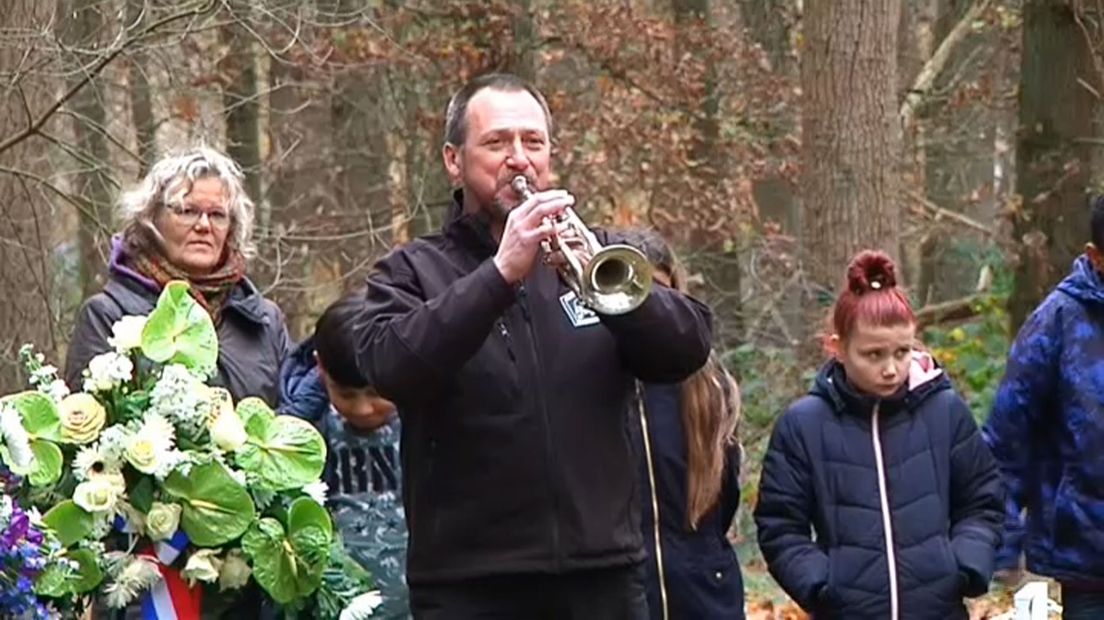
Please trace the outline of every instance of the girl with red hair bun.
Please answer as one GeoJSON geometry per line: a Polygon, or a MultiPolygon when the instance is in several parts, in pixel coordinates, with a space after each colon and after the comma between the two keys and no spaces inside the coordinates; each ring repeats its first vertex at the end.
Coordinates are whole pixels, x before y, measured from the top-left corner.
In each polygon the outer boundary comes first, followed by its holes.
{"type": "Polygon", "coordinates": [[[818,618],[876,619],[968,618],[962,599],[987,592],[1003,516],[1003,493],[998,471],[966,404],[930,356],[916,349],[916,318],[908,298],[898,286],[894,262],[883,252],[864,251],[853,258],[830,316],[825,344],[831,358],[821,369],[808,395],[792,403],[776,422],[764,461],[755,516],[760,546],[773,577],[801,607],[818,618]]]}

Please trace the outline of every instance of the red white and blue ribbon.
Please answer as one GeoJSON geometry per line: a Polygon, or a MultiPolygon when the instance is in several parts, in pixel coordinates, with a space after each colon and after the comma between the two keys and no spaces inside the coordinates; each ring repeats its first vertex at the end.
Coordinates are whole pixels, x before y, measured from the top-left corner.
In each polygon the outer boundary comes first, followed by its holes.
{"type": "Polygon", "coordinates": [[[170,567],[190,543],[183,530],[178,530],[169,540],[155,543],[151,552],[146,554],[155,558],[162,579],[142,595],[141,606],[143,620],[199,620],[201,611],[202,589],[198,586],[189,586],[181,576],[179,571],[170,567]]]}

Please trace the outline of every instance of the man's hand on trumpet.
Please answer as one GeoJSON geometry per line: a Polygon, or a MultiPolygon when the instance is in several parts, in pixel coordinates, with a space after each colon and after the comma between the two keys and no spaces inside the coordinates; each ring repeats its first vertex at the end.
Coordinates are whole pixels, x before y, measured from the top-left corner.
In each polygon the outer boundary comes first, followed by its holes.
{"type": "Polygon", "coordinates": [[[550,190],[533,194],[511,211],[507,216],[498,250],[493,260],[505,280],[514,285],[524,280],[531,270],[541,249],[541,242],[547,239],[562,226],[555,223],[564,209],[574,204],[576,198],[564,190],[550,190]]]}

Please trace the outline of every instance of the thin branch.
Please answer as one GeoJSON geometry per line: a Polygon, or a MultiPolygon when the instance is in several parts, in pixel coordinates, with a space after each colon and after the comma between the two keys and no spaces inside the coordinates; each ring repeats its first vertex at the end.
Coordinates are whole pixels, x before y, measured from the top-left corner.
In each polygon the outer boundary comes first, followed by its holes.
{"type": "Polygon", "coordinates": [[[907,130],[912,124],[917,110],[932,87],[937,77],[942,73],[949,61],[953,50],[971,32],[973,23],[989,6],[992,0],[977,0],[943,40],[918,74],[902,103],[899,112],[900,125],[907,130]]]}
{"type": "Polygon", "coordinates": [[[940,207],[915,191],[910,191],[906,193],[919,205],[932,214],[938,219],[949,219],[973,229],[989,237],[996,238],[996,232],[991,228],[963,214],[940,207]]]}
{"type": "Polygon", "coordinates": [[[169,16],[151,24],[145,28],[137,35],[125,40],[98,60],[85,74],[83,78],[75,84],[53,103],[40,117],[19,133],[0,143],[0,153],[5,152],[38,132],[41,127],[68,101],[95,78],[100,73],[117,57],[128,48],[163,26],[187,17],[200,15],[212,9],[216,4],[217,0],[207,0],[204,6],[169,16]]]}
{"type": "Polygon", "coordinates": [[[62,199],[70,204],[97,226],[100,231],[106,235],[111,235],[114,231],[110,230],[96,215],[89,202],[82,198],[71,195],[57,187],[44,178],[32,173],[19,169],[0,166],[0,173],[5,173],[32,181],[48,189],[62,199]]]}

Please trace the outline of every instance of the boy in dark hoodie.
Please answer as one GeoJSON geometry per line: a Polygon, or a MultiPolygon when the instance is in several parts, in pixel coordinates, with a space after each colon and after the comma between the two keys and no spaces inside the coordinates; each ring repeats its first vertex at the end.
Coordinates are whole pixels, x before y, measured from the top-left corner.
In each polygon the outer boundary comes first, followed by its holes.
{"type": "Polygon", "coordinates": [[[1053,290],[1023,324],[1010,351],[1006,369],[983,434],[1000,467],[1008,494],[1004,538],[995,560],[1005,582],[1019,582],[1022,555],[1028,571],[1053,578],[1061,584],[1064,619],[1104,618],[1104,461],[1101,457],[1104,440],[1104,247],[1104,195],[1091,199],[1091,242],[1073,264],[1072,272],[1053,290]]]}
{"type": "Polygon", "coordinates": [[[372,617],[409,618],[408,594],[404,578],[406,561],[407,532],[400,494],[401,472],[399,456],[400,423],[393,404],[377,395],[358,370],[349,344],[352,326],[363,304],[355,294],[332,304],[317,321],[315,333],[295,349],[284,364],[281,374],[282,413],[299,416],[315,424],[326,439],[328,450],[327,463],[324,479],[329,488],[328,504],[350,554],[371,573],[383,597],[383,603],[372,617]]]}

